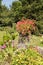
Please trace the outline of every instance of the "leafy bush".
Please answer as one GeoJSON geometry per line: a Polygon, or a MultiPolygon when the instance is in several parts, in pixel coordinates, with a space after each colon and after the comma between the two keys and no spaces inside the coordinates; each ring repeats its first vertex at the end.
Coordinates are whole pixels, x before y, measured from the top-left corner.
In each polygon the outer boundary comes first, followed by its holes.
{"type": "Polygon", "coordinates": [[[37,21],[36,24],[40,33],[43,34],[43,20],[39,21],[37,21]]]}
{"type": "Polygon", "coordinates": [[[10,27],[4,27],[4,30],[11,34],[12,33],[14,32],[14,29],[10,27]]]}
{"type": "Polygon", "coordinates": [[[11,36],[9,35],[4,35],[3,37],[3,41],[9,41],[11,38],[11,36]]]}
{"type": "Polygon", "coordinates": [[[0,27],[0,31],[3,31],[4,27],[0,27]]]}
{"type": "Polygon", "coordinates": [[[13,41],[18,35],[18,32],[14,32],[13,34],[12,32],[12,37],[13,41]]]}
{"type": "Polygon", "coordinates": [[[32,49],[24,49],[26,50],[22,50],[15,52],[17,53],[13,56],[12,60],[13,60],[11,65],[43,65],[43,58],[41,58],[40,54],[35,51],[32,49]]]}
{"type": "Polygon", "coordinates": [[[25,35],[31,33],[35,30],[35,21],[34,20],[26,19],[22,19],[21,21],[17,22],[16,28],[17,26],[17,31],[23,35],[25,35]]]}
{"type": "Polygon", "coordinates": [[[39,36],[40,33],[39,32],[38,28],[36,26],[34,33],[32,34],[36,34],[34,35],[39,36]]]}
{"type": "Polygon", "coordinates": [[[40,41],[40,44],[43,44],[43,37],[40,41]]]}

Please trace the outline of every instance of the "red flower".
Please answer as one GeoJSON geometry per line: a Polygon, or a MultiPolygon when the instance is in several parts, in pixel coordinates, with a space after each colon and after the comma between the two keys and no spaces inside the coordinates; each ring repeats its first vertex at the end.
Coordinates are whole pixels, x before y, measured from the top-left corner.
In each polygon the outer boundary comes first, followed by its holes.
{"type": "Polygon", "coordinates": [[[5,43],[2,47],[1,45],[1,49],[5,49],[6,47],[5,43]]]}
{"type": "Polygon", "coordinates": [[[17,22],[16,27],[17,31],[20,33],[24,35],[25,34],[26,35],[28,33],[32,32],[32,30],[35,30],[35,24],[33,20],[27,19],[24,20],[23,18],[22,20],[17,22]]]}

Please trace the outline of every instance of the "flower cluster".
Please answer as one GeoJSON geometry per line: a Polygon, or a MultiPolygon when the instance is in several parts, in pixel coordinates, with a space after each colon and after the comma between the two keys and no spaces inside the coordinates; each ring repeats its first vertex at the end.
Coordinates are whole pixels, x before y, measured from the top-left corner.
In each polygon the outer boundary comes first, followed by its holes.
{"type": "Polygon", "coordinates": [[[34,20],[26,19],[22,19],[22,20],[17,22],[16,27],[17,31],[22,34],[25,35],[31,33],[34,29],[35,31],[35,24],[34,20]]]}
{"type": "Polygon", "coordinates": [[[0,49],[5,49],[6,47],[5,43],[4,45],[0,46],[0,49]]]}

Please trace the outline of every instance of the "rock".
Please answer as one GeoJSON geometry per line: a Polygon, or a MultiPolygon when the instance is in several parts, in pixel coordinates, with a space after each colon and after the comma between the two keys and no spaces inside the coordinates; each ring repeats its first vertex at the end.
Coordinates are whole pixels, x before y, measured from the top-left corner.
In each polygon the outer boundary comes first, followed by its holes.
{"type": "Polygon", "coordinates": [[[19,43],[17,47],[18,48],[26,49],[27,47],[25,43],[19,43]]]}
{"type": "Polygon", "coordinates": [[[38,51],[42,56],[43,58],[43,47],[38,46],[34,47],[37,49],[35,50],[39,50],[38,51]]]}
{"type": "Polygon", "coordinates": [[[43,55],[43,47],[38,47],[38,50],[41,55],[43,55]]]}

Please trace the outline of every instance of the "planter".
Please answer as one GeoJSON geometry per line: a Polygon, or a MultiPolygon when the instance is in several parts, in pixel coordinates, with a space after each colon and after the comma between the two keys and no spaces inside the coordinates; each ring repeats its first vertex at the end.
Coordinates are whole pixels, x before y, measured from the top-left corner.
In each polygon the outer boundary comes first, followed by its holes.
{"type": "Polygon", "coordinates": [[[30,39],[30,35],[25,35],[19,34],[19,38],[18,43],[23,43],[27,42],[28,43],[30,39]]]}

